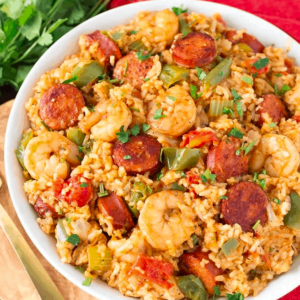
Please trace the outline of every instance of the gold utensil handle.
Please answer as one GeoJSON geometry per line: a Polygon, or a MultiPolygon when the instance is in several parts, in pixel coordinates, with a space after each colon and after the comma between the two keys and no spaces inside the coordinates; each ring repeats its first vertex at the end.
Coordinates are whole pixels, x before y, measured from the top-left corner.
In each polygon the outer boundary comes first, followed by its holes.
{"type": "Polygon", "coordinates": [[[30,278],[42,299],[43,300],[64,300],[61,294],[44,268],[39,261],[27,243],[8,215],[0,203],[0,224],[4,231],[7,237],[14,249],[17,255],[21,261],[30,278]]]}

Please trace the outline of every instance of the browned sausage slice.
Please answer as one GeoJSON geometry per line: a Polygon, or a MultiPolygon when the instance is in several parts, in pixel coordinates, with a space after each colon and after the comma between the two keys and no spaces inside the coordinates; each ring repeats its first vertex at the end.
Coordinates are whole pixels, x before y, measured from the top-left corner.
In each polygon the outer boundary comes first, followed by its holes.
{"type": "Polygon", "coordinates": [[[241,182],[234,185],[229,188],[226,195],[228,199],[222,199],[221,205],[220,209],[223,216],[223,219],[226,224],[232,225],[236,223],[242,227],[243,231],[247,231],[249,232],[253,231],[253,227],[259,219],[262,226],[266,223],[267,219],[267,209],[266,209],[268,201],[266,193],[256,184],[251,182],[241,182]]]}
{"type": "Polygon", "coordinates": [[[236,156],[236,152],[241,146],[241,142],[238,138],[230,137],[228,139],[221,141],[217,147],[210,148],[207,158],[207,165],[211,172],[216,175],[216,180],[219,182],[224,182],[231,177],[241,176],[247,173],[248,169],[248,157],[243,155],[242,151],[236,156]]]}
{"type": "Polygon", "coordinates": [[[131,215],[123,199],[115,194],[116,193],[111,193],[110,195],[103,197],[99,198],[98,201],[98,207],[99,209],[103,214],[112,218],[112,223],[114,230],[123,229],[129,230],[133,228],[135,224],[131,215]]]}
{"type": "Polygon", "coordinates": [[[204,33],[198,32],[190,33],[185,37],[181,37],[174,41],[172,48],[172,53],[173,59],[178,65],[190,68],[200,67],[210,63],[217,55],[216,48],[215,40],[209,35],[204,33]]]}
{"type": "Polygon", "coordinates": [[[227,31],[226,34],[226,38],[232,42],[234,44],[240,43],[244,43],[248,45],[253,51],[255,53],[262,53],[265,47],[264,46],[261,42],[260,42],[254,37],[244,32],[242,38],[238,40],[234,40],[233,37],[234,36],[236,35],[236,31],[227,31]]]}
{"type": "Polygon", "coordinates": [[[214,288],[217,284],[215,278],[216,276],[224,274],[223,270],[217,267],[213,261],[209,259],[208,254],[199,250],[192,253],[187,253],[183,254],[180,258],[180,263],[179,265],[181,273],[187,275],[193,275],[199,277],[203,283],[207,291],[210,295],[214,295],[214,288]],[[208,262],[203,266],[201,263],[204,258],[208,262]]]}
{"type": "Polygon", "coordinates": [[[91,56],[103,65],[109,65],[110,61],[110,57],[113,56],[115,57],[115,62],[122,57],[121,51],[120,50],[116,43],[107,36],[101,33],[100,31],[96,30],[96,31],[90,34],[83,36],[81,42],[80,40],[81,45],[81,49],[82,48],[90,52],[91,56]]]}
{"type": "MultiPolygon", "coordinates": [[[[39,197],[38,197],[36,202],[34,206],[35,211],[39,214],[40,217],[45,217],[45,216],[47,212],[51,213],[53,218],[58,218],[59,216],[55,209],[46,203],[44,203],[42,199],[39,197]]],[[[60,216],[63,217],[63,215],[60,216]]]]}
{"type": "Polygon", "coordinates": [[[143,84],[148,72],[152,68],[154,63],[152,57],[149,58],[143,61],[139,60],[135,52],[131,52],[125,56],[120,59],[116,65],[113,72],[113,78],[116,78],[122,80],[126,83],[130,83],[134,88],[140,89],[141,85],[143,84]]]}
{"type": "Polygon", "coordinates": [[[258,113],[260,116],[258,123],[261,127],[266,119],[263,116],[264,113],[268,113],[269,117],[271,118],[273,122],[275,122],[279,123],[282,117],[283,118],[287,118],[288,114],[285,107],[283,103],[276,95],[272,94],[268,94],[264,95],[264,100],[259,104],[260,108],[258,111],[258,113]]]}
{"type": "Polygon", "coordinates": [[[147,135],[139,135],[137,136],[131,136],[129,142],[125,143],[118,141],[115,144],[113,152],[113,159],[115,163],[119,166],[123,166],[129,175],[143,174],[149,172],[152,174],[156,172],[160,166],[160,157],[161,145],[154,137],[147,135]]]}
{"type": "Polygon", "coordinates": [[[40,105],[39,112],[42,119],[48,127],[54,130],[64,130],[71,126],[77,125],[78,121],[78,117],[82,109],[85,105],[85,101],[83,96],[81,92],[75,86],[67,84],[56,84],[47,90],[43,95],[40,101],[40,105]]]}

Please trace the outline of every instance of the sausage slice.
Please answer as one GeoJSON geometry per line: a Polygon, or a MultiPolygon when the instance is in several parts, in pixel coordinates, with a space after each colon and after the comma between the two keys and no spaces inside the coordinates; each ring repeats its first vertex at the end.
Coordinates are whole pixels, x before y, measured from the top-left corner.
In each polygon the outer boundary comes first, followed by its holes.
{"type": "Polygon", "coordinates": [[[98,201],[98,207],[99,209],[103,214],[112,218],[112,223],[114,230],[123,229],[129,230],[133,228],[135,224],[131,215],[123,199],[115,194],[116,193],[111,193],[110,195],[103,197],[99,198],[98,201]]]}
{"type": "Polygon", "coordinates": [[[260,42],[254,37],[244,32],[242,38],[238,40],[234,40],[233,37],[234,36],[236,35],[236,31],[227,31],[226,34],[226,38],[234,44],[240,43],[244,43],[248,45],[253,51],[255,53],[262,53],[265,47],[264,46],[261,42],[260,42]]]}
{"type": "Polygon", "coordinates": [[[236,152],[241,146],[241,142],[238,138],[230,137],[229,138],[220,142],[218,146],[210,149],[207,158],[207,165],[211,172],[216,175],[216,180],[219,182],[224,182],[231,177],[241,176],[247,173],[248,169],[248,157],[243,155],[242,151],[236,156],[236,152]]]}
{"type": "MultiPolygon", "coordinates": [[[[38,213],[40,217],[45,217],[45,215],[48,211],[49,212],[51,213],[53,218],[58,218],[59,216],[55,209],[46,203],[44,203],[42,199],[39,197],[38,196],[36,203],[34,204],[34,208],[37,213],[38,213]]],[[[60,216],[63,217],[63,215],[60,216]]]]}
{"type": "Polygon", "coordinates": [[[107,36],[101,33],[100,31],[96,30],[96,31],[90,34],[86,35],[82,37],[80,42],[82,50],[84,50],[89,51],[92,57],[97,60],[100,64],[105,65],[109,65],[111,56],[114,56],[116,61],[122,57],[121,51],[120,50],[116,43],[107,36]]]}
{"type": "Polygon", "coordinates": [[[209,35],[205,33],[198,32],[188,33],[185,37],[181,37],[174,41],[172,48],[172,53],[173,59],[178,65],[190,68],[200,67],[210,63],[217,55],[216,48],[215,40],[209,35]]]}
{"type": "Polygon", "coordinates": [[[152,174],[156,172],[160,166],[160,159],[161,145],[154,137],[147,135],[139,135],[137,136],[131,136],[129,142],[125,143],[118,141],[115,144],[113,151],[113,159],[115,163],[119,166],[123,166],[129,175],[143,174],[149,172],[152,174]]]}
{"type": "Polygon", "coordinates": [[[180,258],[179,268],[181,273],[185,275],[193,275],[199,277],[203,283],[207,291],[210,295],[214,295],[214,288],[217,284],[215,278],[216,276],[224,274],[224,271],[216,266],[214,262],[208,257],[208,253],[200,250],[192,253],[184,253],[180,258]],[[201,263],[204,258],[209,263],[201,264],[201,263]]]}
{"type": "Polygon", "coordinates": [[[283,118],[287,118],[288,114],[286,109],[283,103],[276,95],[272,94],[266,94],[265,96],[264,94],[264,99],[260,104],[260,109],[257,111],[260,116],[258,123],[261,127],[262,126],[265,120],[263,116],[263,113],[268,113],[269,117],[271,118],[273,122],[275,122],[279,123],[282,117],[283,118]]]}
{"type": "Polygon", "coordinates": [[[113,78],[116,78],[122,80],[126,83],[130,83],[134,88],[140,89],[142,84],[144,83],[144,78],[146,78],[147,74],[153,66],[154,62],[152,57],[149,58],[143,61],[139,60],[135,52],[131,52],[125,56],[120,59],[116,65],[113,72],[113,78]]]}
{"type": "Polygon", "coordinates": [[[253,232],[253,227],[258,220],[260,220],[260,224],[263,225],[267,222],[267,205],[268,201],[266,193],[256,184],[251,182],[241,182],[234,185],[229,188],[226,195],[228,199],[222,199],[220,208],[223,219],[226,224],[232,225],[236,223],[240,225],[244,231],[253,232]]]}
{"type": "Polygon", "coordinates": [[[47,126],[53,130],[64,130],[71,126],[77,125],[78,121],[78,117],[82,109],[85,105],[85,101],[83,96],[81,92],[75,86],[67,84],[56,84],[47,90],[43,95],[40,101],[40,105],[39,110],[40,116],[47,126]]]}

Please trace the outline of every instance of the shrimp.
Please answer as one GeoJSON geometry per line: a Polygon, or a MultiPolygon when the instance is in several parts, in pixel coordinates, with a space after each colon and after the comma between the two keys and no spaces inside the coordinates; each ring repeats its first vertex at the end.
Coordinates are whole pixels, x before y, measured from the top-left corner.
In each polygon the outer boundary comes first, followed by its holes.
{"type": "Polygon", "coordinates": [[[95,111],[90,115],[82,119],[79,124],[80,129],[85,133],[88,133],[90,129],[94,138],[109,142],[113,141],[117,137],[116,133],[119,132],[121,127],[124,126],[124,131],[126,131],[132,120],[132,114],[130,110],[125,103],[121,101],[112,100],[108,100],[99,102],[95,107],[95,111]]]}
{"type": "Polygon", "coordinates": [[[287,105],[288,108],[290,112],[294,113],[300,110],[300,75],[297,75],[296,83],[295,87],[284,94],[284,101],[287,105]]]}
{"type": "Polygon", "coordinates": [[[184,205],[184,193],[179,191],[171,190],[167,190],[152,195],[147,198],[140,214],[138,223],[141,230],[150,245],[154,248],[161,250],[167,250],[171,245],[175,247],[179,246],[189,239],[195,229],[195,214],[192,209],[184,205]]]}
{"type": "Polygon", "coordinates": [[[196,118],[196,106],[194,100],[190,96],[187,91],[180,86],[176,85],[166,91],[166,93],[160,96],[149,104],[149,112],[147,117],[149,125],[156,131],[160,133],[175,137],[180,136],[188,130],[194,125],[196,118]]]}
{"type": "Polygon", "coordinates": [[[24,165],[33,179],[38,179],[45,175],[45,176],[56,179],[56,177],[64,179],[68,177],[70,170],[70,165],[76,166],[80,164],[80,154],[77,145],[57,132],[47,132],[30,140],[24,152],[24,165]]]}
{"type": "Polygon", "coordinates": [[[136,25],[141,31],[141,35],[146,37],[150,43],[155,43],[164,42],[168,45],[171,44],[175,36],[179,31],[179,20],[177,16],[172,12],[168,8],[158,12],[151,13],[139,20],[136,25]]]}
{"type": "Polygon", "coordinates": [[[299,154],[293,142],[287,137],[282,135],[272,134],[267,134],[262,137],[260,142],[253,152],[249,165],[250,169],[254,172],[258,172],[264,167],[268,175],[272,176],[277,177],[281,176],[286,177],[298,171],[299,163],[300,163],[299,154]]]}

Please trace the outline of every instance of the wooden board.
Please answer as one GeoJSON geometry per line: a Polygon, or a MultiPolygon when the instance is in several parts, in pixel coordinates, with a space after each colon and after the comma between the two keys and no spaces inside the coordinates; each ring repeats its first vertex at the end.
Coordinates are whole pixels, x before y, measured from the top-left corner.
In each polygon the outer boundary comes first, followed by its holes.
{"type": "MultiPolygon", "coordinates": [[[[74,285],[53,268],[40,253],[29,239],[22,226],[18,218],[10,199],[5,179],[4,164],[4,140],[6,124],[13,101],[0,105],[0,177],[2,180],[3,184],[0,190],[0,202],[24,237],[33,251],[40,261],[66,300],[73,300],[77,299],[88,300],[97,300],[97,299],[89,295],[74,285]]],[[[39,300],[41,299],[30,280],[27,274],[6,237],[0,226],[0,300],[39,300]]]]}

